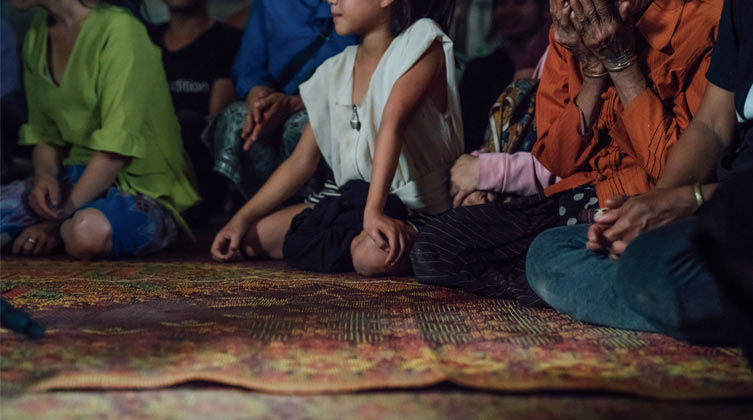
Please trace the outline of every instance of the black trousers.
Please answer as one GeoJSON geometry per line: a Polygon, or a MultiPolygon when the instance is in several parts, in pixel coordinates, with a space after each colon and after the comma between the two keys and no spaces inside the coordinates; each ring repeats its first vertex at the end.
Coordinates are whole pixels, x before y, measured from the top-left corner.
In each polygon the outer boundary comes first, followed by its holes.
{"type": "Polygon", "coordinates": [[[507,203],[497,203],[455,208],[440,216],[423,227],[412,250],[411,259],[415,274],[419,282],[457,288],[488,297],[514,299],[525,306],[547,306],[528,286],[525,274],[525,257],[529,246],[538,234],[559,224],[559,200],[541,195],[514,199],[507,203]]]}

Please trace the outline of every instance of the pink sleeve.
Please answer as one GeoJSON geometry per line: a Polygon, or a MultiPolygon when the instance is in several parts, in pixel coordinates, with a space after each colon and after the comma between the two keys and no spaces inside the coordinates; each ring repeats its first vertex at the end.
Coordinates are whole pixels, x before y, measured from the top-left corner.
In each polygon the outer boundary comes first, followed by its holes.
{"type": "Polygon", "coordinates": [[[541,193],[547,187],[561,180],[552,174],[528,152],[519,152],[514,154],[498,153],[479,153],[479,176],[478,189],[525,196],[541,193]]]}
{"type": "Polygon", "coordinates": [[[549,51],[549,47],[548,44],[536,67],[533,74],[532,78],[538,80],[540,80],[543,72],[544,66],[546,62],[547,55],[549,51]]]}

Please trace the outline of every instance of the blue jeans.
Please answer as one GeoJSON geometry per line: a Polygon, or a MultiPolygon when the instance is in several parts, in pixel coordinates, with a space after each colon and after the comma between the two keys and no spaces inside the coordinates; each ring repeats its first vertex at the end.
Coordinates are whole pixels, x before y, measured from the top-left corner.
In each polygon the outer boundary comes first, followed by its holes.
{"type": "Polygon", "coordinates": [[[725,318],[721,298],[711,277],[702,267],[692,248],[690,239],[696,219],[691,219],[667,225],[646,233],[633,240],[619,260],[615,261],[586,249],[588,226],[559,227],[544,232],[535,239],[528,251],[526,273],[531,288],[552,307],[581,321],[626,329],[662,333],[684,340],[709,343],[730,343],[735,337],[733,328],[725,318]]]}

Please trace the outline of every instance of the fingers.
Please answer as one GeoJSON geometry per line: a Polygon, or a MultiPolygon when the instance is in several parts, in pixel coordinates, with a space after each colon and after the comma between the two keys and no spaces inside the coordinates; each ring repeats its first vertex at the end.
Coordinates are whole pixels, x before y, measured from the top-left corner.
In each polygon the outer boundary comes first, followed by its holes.
{"type": "Polygon", "coordinates": [[[367,231],[368,234],[378,247],[384,251],[387,252],[389,248],[389,244],[385,240],[381,231],[378,227],[375,231],[367,231]]]}
{"type": "Polygon", "coordinates": [[[622,208],[618,208],[614,209],[605,209],[607,210],[597,212],[594,216],[594,222],[601,224],[608,225],[614,224],[618,220],[622,217],[623,213],[624,213],[622,208]]]}
{"type": "Polygon", "coordinates": [[[560,27],[566,30],[571,30],[574,28],[572,22],[571,14],[572,12],[572,8],[569,2],[565,2],[558,18],[560,27]]]}
{"type": "Polygon", "coordinates": [[[583,11],[583,13],[588,22],[594,23],[599,21],[599,16],[592,0],[570,0],[575,2],[579,1],[583,11]]]}
{"type": "Polygon", "coordinates": [[[254,128],[249,137],[249,145],[254,142],[255,142],[261,137],[264,130],[267,124],[266,122],[262,122],[262,123],[255,124],[254,128]]]}
{"type": "Polygon", "coordinates": [[[590,226],[587,235],[588,243],[587,241],[586,248],[595,252],[603,252],[609,249],[610,245],[609,241],[604,237],[603,232],[610,227],[607,225],[601,224],[599,223],[595,223],[590,226]]]}
{"type": "Polygon", "coordinates": [[[36,256],[43,255],[48,246],[49,238],[37,238],[37,242],[34,245],[34,246],[28,255],[32,255],[36,256]]]}
{"type": "Polygon", "coordinates": [[[633,22],[632,17],[632,12],[630,2],[629,0],[623,0],[618,3],[618,13],[620,17],[623,22],[632,26],[633,22]]]}
{"type": "Polygon", "coordinates": [[[269,109],[274,107],[277,103],[277,95],[269,95],[265,97],[256,101],[255,106],[261,113],[263,119],[265,111],[269,109]]]}
{"type": "Polygon", "coordinates": [[[611,255],[620,256],[624,253],[627,247],[628,243],[627,241],[619,240],[612,243],[612,248],[611,246],[610,253],[611,255]]]}
{"type": "Polygon", "coordinates": [[[56,208],[59,206],[59,196],[60,192],[59,189],[59,185],[56,181],[55,183],[49,183],[47,186],[47,190],[46,192],[50,202],[53,207],[56,208]]]}
{"type": "Polygon", "coordinates": [[[229,247],[230,241],[228,238],[221,233],[219,233],[215,238],[212,245],[211,252],[212,256],[214,260],[219,262],[223,262],[227,261],[229,257],[229,253],[227,251],[229,247]]]}
{"type": "Polygon", "coordinates": [[[230,242],[228,252],[230,258],[234,259],[240,257],[240,235],[236,234],[232,234],[230,237],[230,242]]]}
{"type": "Polygon", "coordinates": [[[472,192],[473,191],[459,191],[458,193],[453,196],[453,207],[455,208],[461,206],[465,200],[472,192]]]}
{"type": "Polygon", "coordinates": [[[612,209],[616,209],[622,207],[628,199],[628,197],[623,195],[616,195],[606,200],[605,204],[607,208],[612,209]]]}
{"type": "Polygon", "coordinates": [[[572,25],[579,33],[583,31],[585,26],[587,22],[582,6],[578,0],[571,0],[570,4],[571,6],[570,21],[572,25]]]}
{"type": "Polygon", "coordinates": [[[219,238],[215,237],[215,238],[210,249],[210,253],[212,257],[215,261],[221,261],[222,255],[222,253],[220,249],[221,247],[221,241],[219,238]]]}
{"type": "Polygon", "coordinates": [[[460,186],[456,183],[451,180],[450,183],[450,195],[454,197],[460,190],[460,186]]]}
{"type": "Polygon", "coordinates": [[[241,133],[241,137],[247,141],[244,142],[243,149],[248,151],[251,145],[252,141],[250,135],[255,125],[251,114],[251,110],[249,110],[244,119],[243,128],[241,133]]]}
{"type": "Polygon", "coordinates": [[[468,195],[459,206],[473,206],[483,204],[490,202],[489,198],[489,194],[482,191],[477,191],[468,195]]]}
{"type": "Polygon", "coordinates": [[[401,245],[400,236],[397,231],[394,227],[388,231],[387,234],[388,245],[389,249],[387,250],[388,254],[385,262],[388,267],[393,264],[397,257],[401,252],[401,245]]]}
{"type": "Polygon", "coordinates": [[[39,244],[39,240],[31,235],[27,234],[24,232],[18,236],[14,242],[12,249],[12,253],[16,255],[32,255],[39,244]]]}
{"type": "Polygon", "coordinates": [[[17,255],[21,254],[21,250],[27,240],[26,236],[22,234],[18,236],[15,240],[11,249],[12,254],[17,255]]]}
{"type": "Polygon", "coordinates": [[[606,0],[592,0],[595,11],[597,15],[600,20],[607,20],[612,17],[606,0]]]}
{"type": "Polygon", "coordinates": [[[393,266],[397,264],[401,261],[415,239],[416,231],[410,226],[403,222],[398,222],[396,231],[397,239],[397,249],[391,259],[388,255],[387,264],[389,266],[393,266]]]}
{"type": "Polygon", "coordinates": [[[625,218],[621,218],[604,232],[604,236],[609,242],[613,243],[619,240],[629,241],[633,238],[628,238],[628,236],[636,236],[629,233],[631,230],[635,230],[630,221],[625,218]]]}
{"type": "Polygon", "coordinates": [[[29,198],[29,203],[33,210],[41,217],[45,219],[54,220],[58,218],[58,213],[47,205],[48,189],[46,186],[41,188],[35,188],[29,198]]]}
{"type": "Polygon", "coordinates": [[[258,99],[253,105],[251,112],[253,119],[254,124],[258,124],[262,122],[264,118],[264,112],[268,107],[269,100],[262,99],[258,99]]]}
{"type": "Polygon", "coordinates": [[[563,15],[569,14],[569,5],[567,0],[550,0],[550,13],[555,23],[559,23],[562,19],[563,15]],[[564,9],[568,9],[567,11],[564,9]]]}

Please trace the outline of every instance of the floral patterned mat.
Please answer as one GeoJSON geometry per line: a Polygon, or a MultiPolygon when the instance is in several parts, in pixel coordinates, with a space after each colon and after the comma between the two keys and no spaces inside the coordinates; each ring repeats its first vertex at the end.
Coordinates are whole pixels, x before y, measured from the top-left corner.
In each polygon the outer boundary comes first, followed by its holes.
{"type": "Polygon", "coordinates": [[[0,390],[5,395],[18,395],[26,391],[101,389],[137,389],[158,388],[194,381],[213,382],[267,392],[309,394],[378,389],[425,387],[445,381],[471,388],[500,391],[560,390],[599,390],[670,399],[753,397],[753,374],[737,349],[691,346],[657,334],[638,333],[585,325],[553,311],[522,308],[512,302],[484,299],[454,290],[422,285],[409,278],[367,280],[353,275],[325,276],[292,270],[279,263],[250,263],[223,265],[205,262],[76,262],[52,259],[32,260],[3,257],[0,267],[0,287],[4,297],[46,325],[47,337],[35,343],[9,331],[0,331],[0,390]]]}
{"type": "Polygon", "coordinates": [[[748,420],[753,409],[753,401],[672,401],[600,395],[507,395],[467,390],[424,390],[303,396],[264,394],[235,389],[182,387],[164,390],[89,392],[76,391],[29,394],[6,400],[0,406],[0,416],[4,420],[154,419],[207,420],[263,419],[268,420],[356,419],[365,420],[461,420],[478,419],[501,420],[636,420],[670,419],[695,420],[748,420]]]}

